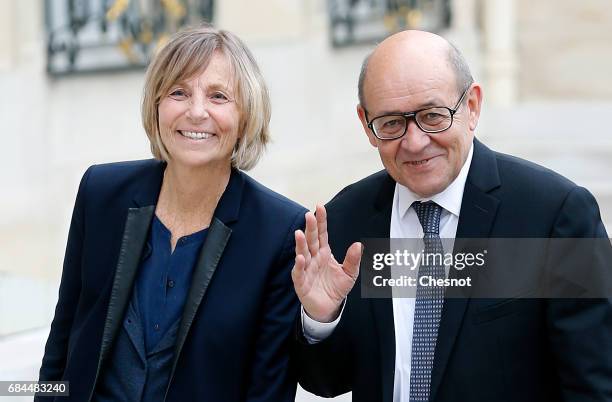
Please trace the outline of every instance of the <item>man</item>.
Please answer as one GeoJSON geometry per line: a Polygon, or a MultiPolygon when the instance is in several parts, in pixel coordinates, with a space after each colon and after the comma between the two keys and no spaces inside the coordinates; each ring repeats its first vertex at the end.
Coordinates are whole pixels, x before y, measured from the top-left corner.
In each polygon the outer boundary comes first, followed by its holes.
{"type": "Polygon", "coordinates": [[[483,96],[481,86],[474,82],[461,54],[443,38],[427,32],[405,31],[384,40],[364,62],[359,83],[359,102],[357,112],[370,143],[377,148],[385,169],[343,189],[325,208],[318,206],[315,215],[307,212],[305,232],[296,231],[296,262],[292,273],[295,288],[303,307],[299,322],[295,357],[301,385],[312,393],[330,397],[353,390],[353,401],[411,402],[416,401],[612,401],[612,306],[609,299],[586,300],[450,298],[434,294],[424,298],[418,289],[415,298],[362,298],[358,275],[362,246],[358,241],[365,238],[422,238],[439,245],[439,238],[549,238],[564,237],[607,238],[596,202],[589,192],[553,172],[526,161],[492,151],[474,138],[483,96]]]}

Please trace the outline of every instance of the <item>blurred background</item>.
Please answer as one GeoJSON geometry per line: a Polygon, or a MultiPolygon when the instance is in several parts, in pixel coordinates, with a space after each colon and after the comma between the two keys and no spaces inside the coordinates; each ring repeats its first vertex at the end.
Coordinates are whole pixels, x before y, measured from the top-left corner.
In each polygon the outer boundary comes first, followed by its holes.
{"type": "MultiPolygon", "coordinates": [[[[151,52],[179,27],[205,20],[236,33],[250,46],[267,80],[273,104],[272,133],[274,142],[260,163],[250,174],[265,184],[310,208],[331,198],[342,187],[382,168],[377,152],[368,143],[356,116],[356,84],[362,59],[384,36],[401,29],[416,28],[438,32],[456,44],[464,53],[477,80],[484,84],[484,108],[476,136],[492,148],[527,158],[559,172],[587,188],[597,197],[608,232],[612,227],[612,11],[606,0],[211,0],[0,0],[0,117],[2,145],[0,180],[4,187],[0,201],[0,380],[35,380],[56,299],[71,211],[80,177],[90,164],[150,157],[148,142],[139,120],[144,68],[151,52]]],[[[297,400],[303,402],[321,400],[300,389],[297,400]]],[[[349,401],[347,394],[335,400],[349,401]]]]}

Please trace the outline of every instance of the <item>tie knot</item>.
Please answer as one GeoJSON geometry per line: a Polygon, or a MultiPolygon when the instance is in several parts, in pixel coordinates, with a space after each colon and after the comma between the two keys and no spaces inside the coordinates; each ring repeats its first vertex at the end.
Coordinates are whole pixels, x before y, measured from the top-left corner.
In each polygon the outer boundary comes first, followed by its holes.
{"type": "Polygon", "coordinates": [[[439,231],[440,219],[442,209],[439,205],[432,201],[424,202],[415,201],[412,205],[422,226],[423,230],[425,234],[432,234],[439,235],[439,231]]]}

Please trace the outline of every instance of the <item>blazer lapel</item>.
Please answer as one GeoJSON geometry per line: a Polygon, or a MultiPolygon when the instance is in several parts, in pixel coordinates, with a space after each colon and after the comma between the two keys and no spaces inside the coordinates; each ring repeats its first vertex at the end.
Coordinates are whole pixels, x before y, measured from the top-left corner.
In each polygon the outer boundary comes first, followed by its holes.
{"type": "Polygon", "coordinates": [[[97,368],[89,399],[91,400],[100,371],[123,320],[132,292],[133,285],[140,263],[141,256],[146,240],[161,187],[164,171],[166,166],[165,162],[157,161],[151,169],[145,172],[134,191],[132,202],[134,207],[129,208],[124,226],[124,231],[118,256],[118,260],[113,279],[110,298],[104,325],[97,368]]]}
{"type": "Polygon", "coordinates": [[[393,400],[395,360],[395,336],[393,312],[392,299],[388,298],[382,298],[378,299],[370,299],[370,303],[374,318],[374,322],[378,333],[378,339],[381,358],[382,402],[390,402],[393,400]]]}
{"type": "Polygon", "coordinates": [[[129,301],[134,280],[139,266],[141,253],[145,244],[149,228],[155,209],[154,205],[138,208],[130,208],[126,219],[124,232],[113,282],[103,333],[97,371],[96,378],[114,340],[123,319],[129,301]]]}
{"type": "MultiPolygon", "coordinates": [[[[487,193],[500,186],[500,181],[495,156],[493,152],[474,138],[474,153],[464,191],[456,237],[455,252],[461,252],[461,239],[472,238],[485,238],[489,237],[494,221],[499,203],[498,199],[487,193]]],[[[442,380],[447,364],[452,352],[457,334],[462,324],[469,299],[469,293],[461,297],[449,298],[445,300],[438,334],[432,374],[430,400],[434,400],[442,380]]],[[[450,276],[456,277],[462,275],[452,268],[450,276]]]]}
{"type": "Polygon", "coordinates": [[[172,379],[182,348],[197,311],[204,297],[231,234],[231,229],[226,226],[217,218],[213,218],[207,237],[199,255],[193,275],[190,290],[184,308],[179,328],[177,334],[170,378],[168,385],[168,389],[172,379]]]}
{"type": "MultiPolygon", "coordinates": [[[[389,296],[388,298],[369,299],[378,335],[379,348],[381,355],[382,397],[382,401],[387,402],[391,402],[393,398],[395,359],[395,335],[392,300],[389,296]]],[[[371,217],[366,227],[366,238],[381,238],[388,239],[390,235],[390,225],[393,196],[395,189],[395,182],[388,174],[384,174],[384,178],[377,197],[371,217]]]]}
{"type": "Polygon", "coordinates": [[[175,348],[170,375],[164,399],[165,400],[168,394],[181,352],[196,314],[202,302],[228,242],[232,231],[230,227],[226,225],[237,220],[238,218],[245,178],[239,171],[233,169],[227,186],[219,202],[210,225],[206,239],[199,254],[191,281],[191,285],[180,322],[175,343],[175,348]]]}

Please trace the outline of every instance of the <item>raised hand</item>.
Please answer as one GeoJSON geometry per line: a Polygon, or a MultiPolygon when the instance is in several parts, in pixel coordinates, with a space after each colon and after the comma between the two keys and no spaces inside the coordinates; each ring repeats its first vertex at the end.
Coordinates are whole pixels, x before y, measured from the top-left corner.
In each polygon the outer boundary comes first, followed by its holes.
{"type": "Polygon", "coordinates": [[[307,314],[312,318],[321,322],[330,322],[337,318],[343,301],[354,285],[359,273],[359,265],[361,257],[362,247],[361,243],[353,243],[347,251],[343,264],[339,264],[332,254],[328,242],[326,209],[318,205],[316,209],[316,215],[308,211],[305,216],[306,222],[305,233],[300,230],[295,232],[296,253],[295,264],[292,271],[292,278],[296,292],[307,314]]]}

